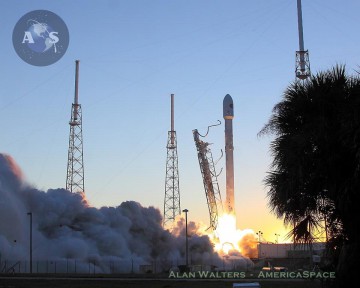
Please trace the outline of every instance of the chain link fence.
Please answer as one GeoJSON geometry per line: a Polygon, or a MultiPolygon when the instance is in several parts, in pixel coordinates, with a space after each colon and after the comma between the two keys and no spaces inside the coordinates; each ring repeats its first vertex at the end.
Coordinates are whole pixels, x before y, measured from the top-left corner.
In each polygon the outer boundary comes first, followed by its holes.
{"type": "Polygon", "coordinates": [[[74,259],[40,260],[36,260],[32,261],[32,267],[30,267],[30,261],[26,260],[11,260],[3,259],[0,263],[0,273],[30,273],[30,269],[34,273],[49,273],[54,274],[58,273],[65,274],[99,274],[144,273],[156,273],[156,261],[150,264],[135,264],[132,259],[126,260],[109,261],[85,260],[74,259]]]}

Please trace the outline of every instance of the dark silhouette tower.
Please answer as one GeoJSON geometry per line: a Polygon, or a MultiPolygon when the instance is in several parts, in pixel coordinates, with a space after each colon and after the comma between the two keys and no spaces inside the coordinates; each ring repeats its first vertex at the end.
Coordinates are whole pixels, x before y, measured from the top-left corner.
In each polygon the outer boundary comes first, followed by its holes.
{"type": "Polygon", "coordinates": [[[165,227],[169,224],[173,224],[176,216],[181,214],[180,203],[179,177],[178,166],[177,141],[176,136],[176,132],[174,129],[174,94],[171,94],[171,131],[168,131],[167,151],[166,170],[165,189],[164,208],[163,227],[165,227]]]}
{"type": "Polygon", "coordinates": [[[66,189],[71,192],[84,192],[84,174],[83,151],[82,121],[82,113],[81,106],[78,101],[79,60],[76,60],[75,79],[75,91],[74,102],[72,105],[71,115],[71,119],[69,123],[70,127],[67,170],[66,189]]]}
{"type": "Polygon", "coordinates": [[[305,80],[311,75],[310,71],[310,67],[309,54],[308,50],[304,50],[303,30],[302,19],[302,13],[301,0],[297,0],[297,5],[298,23],[299,45],[299,51],[296,51],[296,57],[295,74],[296,78],[300,80],[305,80]]]}

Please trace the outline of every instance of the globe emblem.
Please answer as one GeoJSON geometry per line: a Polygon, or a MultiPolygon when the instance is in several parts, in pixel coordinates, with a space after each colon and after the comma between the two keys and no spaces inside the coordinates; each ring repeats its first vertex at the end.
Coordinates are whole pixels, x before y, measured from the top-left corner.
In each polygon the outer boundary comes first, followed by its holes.
{"type": "Polygon", "coordinates": [[[17,54],[22,60],[31,65],[38,66],[47,66],[55,63],[63,57],[69,45],[69,31],[64,21],[59,16],[52,12],[47,10],[34,10],[23,15],[17,22],[13,30],[12,38],[13,46],[17,54]]]}
{"type": "Polygon", "coordinates": [[[54,32],[56,33],[51,26],[45,23],[39,23],[38,21],[30,19],[28,22],[33,23],[29,28],[28,30],[31,34],[33,41],[29,41],[28,40],[27,45],[33,52],[43,53],[47,51],[51,48],[54,47],[54,52],[57,53],[56,44],[58,41],[58,37],[52,33],[54,32]]]}

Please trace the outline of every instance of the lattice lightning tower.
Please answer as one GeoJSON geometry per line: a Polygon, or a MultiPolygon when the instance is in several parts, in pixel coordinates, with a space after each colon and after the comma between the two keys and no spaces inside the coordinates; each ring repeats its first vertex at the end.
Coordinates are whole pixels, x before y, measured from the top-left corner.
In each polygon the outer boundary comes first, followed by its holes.
{"type": "Polygon", "coordinates": [[[304,50],[303,30],[302,19],[302,15],[301,0],[297,0],[297,6],[298,22],[299,44],[299,51],[296,51],[296,57],[295,74],[297,79],[301,80],[305,80],[311,75],[310,68],[309,54],[308,50],[304,50]]]}
{"type": "Polygon", "coordinates": [[[171,94],[171,131],[168,131],[167,152],[166,169],[165,190],[164,207],[163,228],[170,224],[173,225],[176,216],[181,214],[180,203],[179,177],[178,166],[177,141],[176,136],[176,132],[174,129],[174,94],[171,94]]]}
{"type": "Polygon", "coordinates": [[[76,60],[75,79],[75,91],[74,102],[72,105],[71,115],[71,119],[69,123],[70,127],[67,170],[66,189],[71,192],[77,193],[81,193],[85,191],[84,186],[84,174],[83,151],[82,121],[82,115],[81,104],[79,104],[78,99],[79,61],[80,60],[76,60]]]}

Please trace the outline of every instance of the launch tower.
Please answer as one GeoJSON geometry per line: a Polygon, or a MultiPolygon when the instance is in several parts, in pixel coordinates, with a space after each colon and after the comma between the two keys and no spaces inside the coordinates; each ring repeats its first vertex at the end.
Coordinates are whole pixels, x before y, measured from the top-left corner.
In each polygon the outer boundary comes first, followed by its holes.
{"type": "Polygon", "coordinates": [[[297,0],[297,5],[298,23],[299,45],[299,51],[296,51],[296,57],[295,74],[297,79],[302,80],[306,80],[310,75],[310,66],[309,55],[308,50],[304,50],[303,30],[302,19],[302,15],[301,0],[297,0]]]}
{"type": "Polygon", "coordinates": [[[174,129],[174,94],[171,94],[171,129],[168,133],[167,150],[166,170],[165,189],[164,208],[163,227],[165,227],[169,224],[173,224],[176,216],[181,214],[180,203],[179,177],[178,166],[177,141],[176,136],[176,132],[174,129]]]}
{"type": "Polygon", "coordinates": [[[79,104],[78,97],[79,64],[79,60],[76,60],[75,79],[75,90],[74,103],[72,104],[71,115],[71,119],[69,123],[70,127],[67,170],[66,185],[66,189],[71,192],[84,192],[84,174],[83,151],[82,121],[82,115],[81,104],[79,104]]]}
{"type": "MultiPolygon", "coordinates": [[[[198,159],[202,176],[208,207],[210,218],[210,224],[209,228],[216,230],[218,223],[218,218],[223,209],[220,191],[218,183],[217,176],[215,168],[215,164],[213,160],[212,153],[209,147],[210,143],[202,141],[199,137],[200,135],[197,129],[193,129],[193,135],[195,143],[197,149],[198,159]]],[[[217,126],[216,124],[211,126],[217,126]]],[[[205,136],[204,137],[209,133],[207,132],[205,136]]]]}

